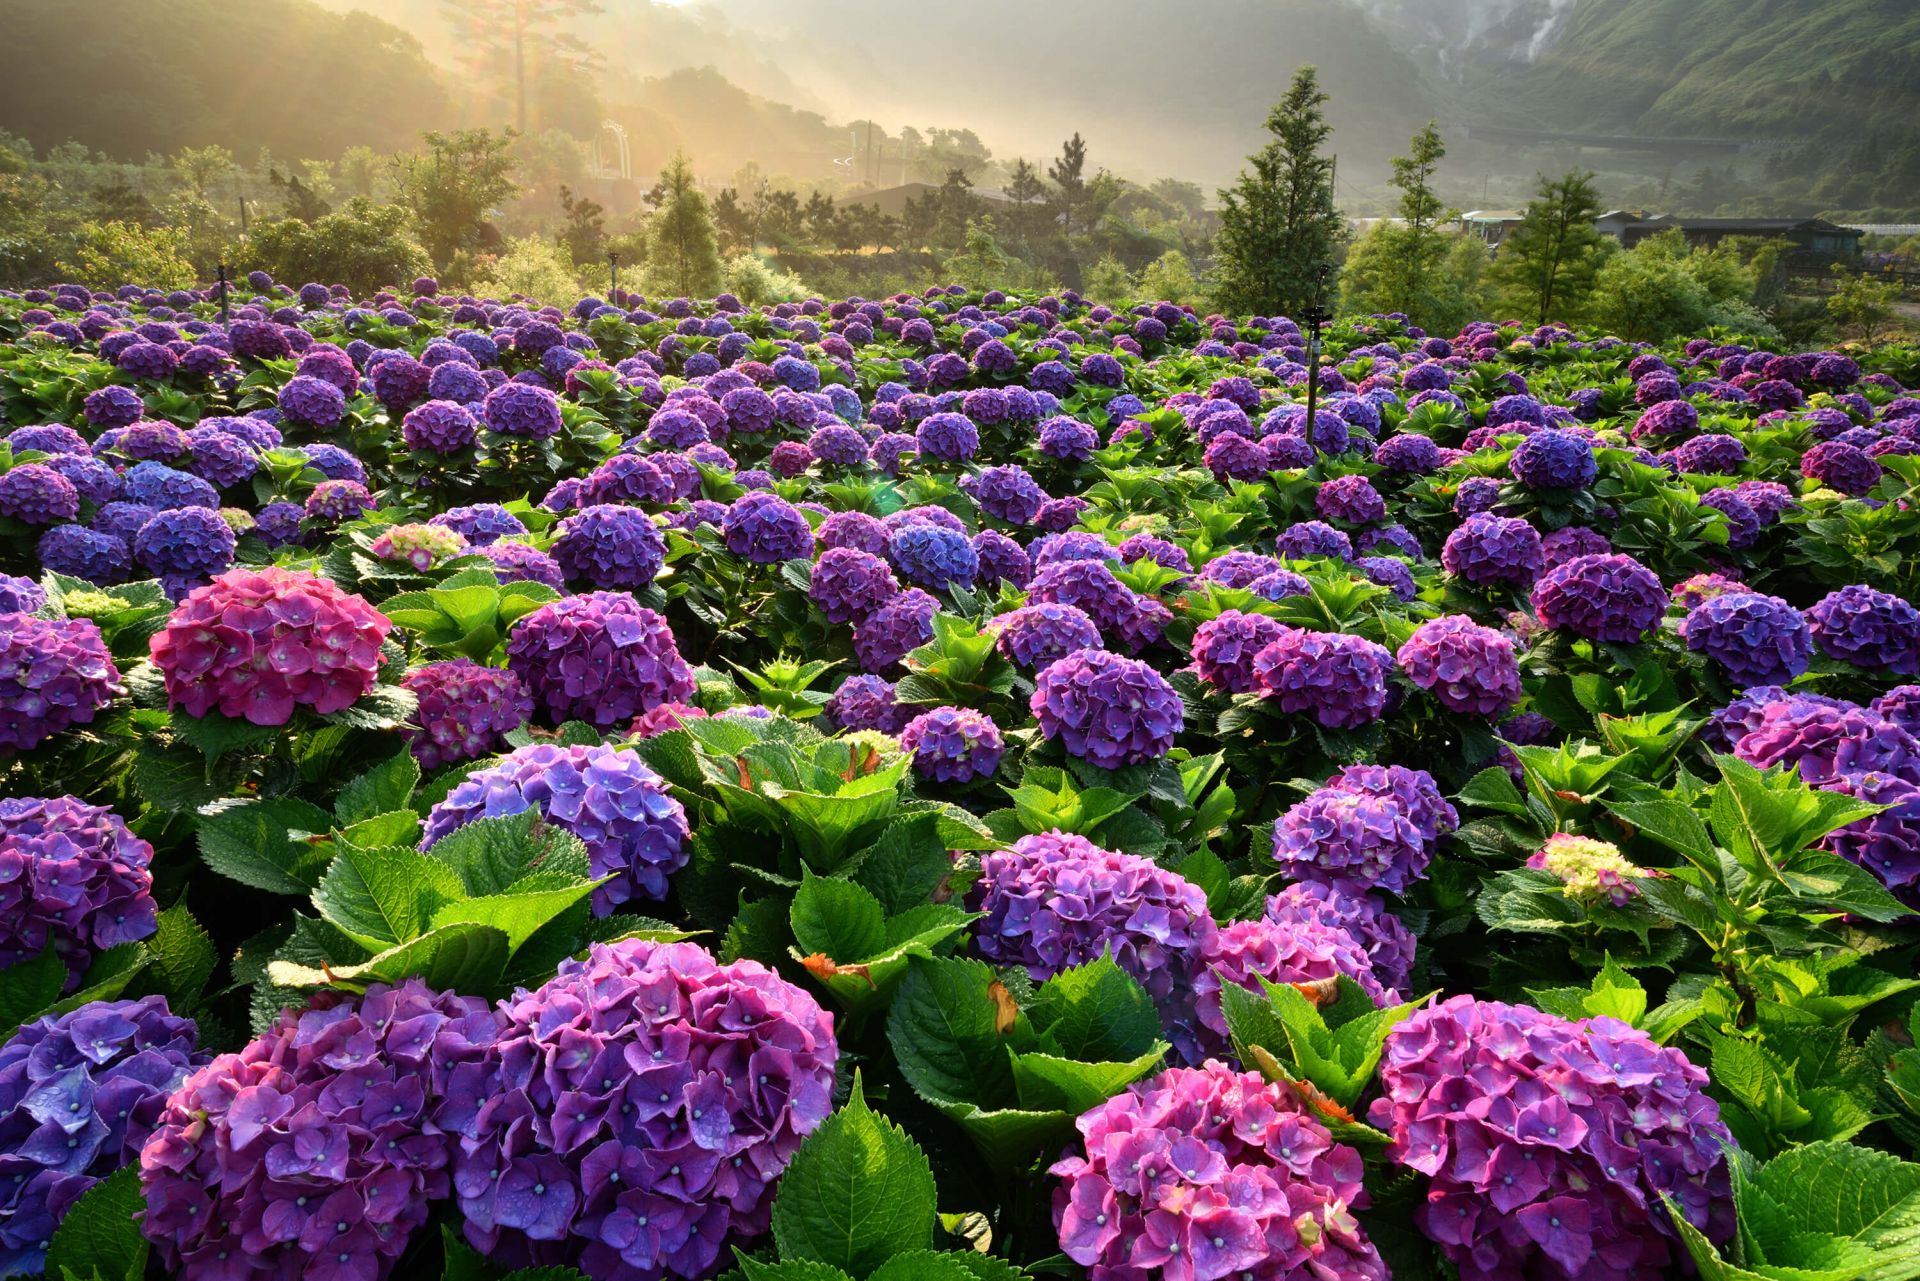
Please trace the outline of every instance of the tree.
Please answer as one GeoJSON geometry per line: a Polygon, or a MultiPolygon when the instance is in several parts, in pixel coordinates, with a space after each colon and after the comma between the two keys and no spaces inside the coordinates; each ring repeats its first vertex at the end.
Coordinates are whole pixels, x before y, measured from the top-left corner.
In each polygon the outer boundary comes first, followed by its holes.
{"type": "Polygon", "coordinates": [[[150,229],[132,222],[92,222],[82,225],[72,257],[57,264],[62,277],[101,289],[130,283],[163,290],[191,288],[196,282],[195,270],[187,259],[186,232],[169,228],[150,229]]]}
{"type": "Polygon", "coordinates": [[[1009,260],[996,242],[994,221],[991,215],[984,215],[966,222],[963,251],[949,260],[946,265],[949,276],[959,283],[976,290],[984,290],[1007,284],[1009,275],[1009,260]]]}
{"type": "Polygon", "coordinates": [[[722,269],[713,222],[705,197],[697,188],[689,159],[677,151],[661,174],[657,189],[662,195],[648,229],[648,262],[643,277],[647,291],[683,297],[708,297],[720,291],[722,269]]]}
{"type": "Polygon", "coordinates": [[[423,135],[427,151],[399,157],[394,161],[394,175],[401,199],[413,213],[423,241],[437,263],[444,265],[457,253],[498,239],[488,220],[492,211],[517,191],[510,148],[514,136],[511,132],[496,135],[485,129],[467,129],[449,133],[430,131],[423,135]]]}
{"type": "Polygon", "coordinates": [[[305,222],[312,222],[330,212],[330,205],[323,199],[296,174],[282,175],[278,169],[269,169],[269,182],[282,195],[286,216],[305,222]]]}
{"type": "Polygon", "coordinates": [[[1866,342],[1872,342],[1878,330],[1893,318],[1893,305],[1899,297],[1899,286],[1892,281],[1879,282],[1851,271],[1843,264],[1835,263],[1831,269],[1836,287],[1825,303],[1827,315],[1844,333],[1856,336],[1866,342]]]}
{"type": "Polygon", "coordinates": [[[1135,283],[1125,264],[1110,254],[1103,256],[1091,265],[1084,274],[1081,291],[1088,299],[1111,305],[1120,305],[1131,301],[1136,295],[1135,283]]]}
{"type": "Polygon", "coordinates": [[[565,218],[558,240],[575,266],[595,261],[601,257],[606,245],[604,207],[584,195],[578,196],[564,183],[559,190],[559,198],[565,218]]]}
{"type": "Polygon", "coordinates": [[[1589,311],[1593,322],[1619,336],[1638,341],[1660,341],[1683,334],[1696,335],[1718,325],[1762,341],[1777,340],[1779,335],[1751,304],[1754,276],[1730,249],[1691,249],[1677,228],[1643,240],[1631,250],[1611,255],[1597,274],[1589,311]]]}
{"type": "Polygon", "coordinates": [[[214,185],[235,169],[233,154],[226,148],[216,144],[203,147],[184,147],[172,159],[171,166],[197,197],[206,198],[214,185]]]}
{"type": "Polygon", "coordinates": [[[384,162],[379,153],[364,145],[356,145],[347,148],[342,154],[339,166],[341,180],[345,185],[350,196],[373,198],[384,162]]]}
{"type": "Polygon", "coordinates": [[[1052,214],[1047,201],[1048,189],[1038,169],[1023,158],[1016,160],[1003,189],[1012,205],[1012,230],[1024,251],[1030,244],[1036,232],[1036,217],[1050,221],[1052,214]]]}
{"type": "Polygon", "coordinates": [[[406,283],[431,271],[432,260],[413,234],[411,212],[401,205],[377,205],[362,197],[353,197],[341,208],[309,224],[293,218],[255,223],[241,251],[241,266],[263,269],[280,280],[346,285],[357,297],[364,297],[386,286],[406,283]]]}
{"type": "Polygon", "coordinates": [[[567,305],[580,294],[580,282],[563,248],[536,235],[510,240],[505,251],[486,265],[473,290],[482,296],[504,298],[518,294],[537,303],[567,305]]]}
{"type": "Polygon", "coordinates": [[[1167,250],[1141,271],[1134,295],[1142,300],[1167,301],[1180,305],[1201,303],[1203,292],[1188,257],[1178,250],[1167,250]]]}
{"type": "Polygon", "coordinates": [[[720,240],[729,253],[751,250],[754,240],[754,220],[750,210],[740,201],[737,189],[730,186],[719,191],[712,203],[712,212],[720,240]]]}
{"type": "Polygon", "coordinates": [[[1414,323],[1433,330],[1446,327],[1443,318],[1456,315],[1465,295],[1463,282],[1442,277],[1448,257],[1477,268],[1484,265],[1484,246],[1477,259],[1461,252],[1441,226],[1452,213],[1433,191],[1432,179],[1446,148],[1433,121],[1414,136],[1408,156],[1394,158],[1392,185],[1400,190],[1398,222],[1381,221],[1373,227],[1351,253],[1341,279],[1342,305],[1350,311],[1403,313],[1414,323]]]}
{"type": "Polygon", "coordinates": [[[444,0],[445,14],[461,37],[469,69],[484,80],[507,84],[514,103],[514,129],[522,134],[528,131],[527,93],[530,61],[555,62],[578,75],[597,61],[593,50],[583,39],[564,29],[567,22],[600,12],[599,0],[444,0]]]}
{"type": "Polygon", "coordinates": [[[1593,174],[1571,171],[1557,179],[1542,178],[1538,194],[1526,207],[1522,221],[1504,239],[1495,262],[1494,277],[1500,287],[1503,304],[1545,323],[1556,316],[1575,316],[1591,291],[1598,270],[1613,242],[1594,227],[1594,219],[1602,212],[1593,174]]]}
{"type": "Polygon", "coordinates": [[[1074,214],[1084,200],[1086,193],[1085,167],[1087,155],[1086,145],[1077,131],[1064,143],[1061,156],[1048,167],[1048,176],[1058,189],[1054,198],[1059,214],[1062,234],[1071,234],[1074,224],[1074,214]]]}
{"type": "Polygon", "coordinates": [[[1272,109],[1265,126],[1274,137],[1249,159],[1251,170],[1243,170],[1234,188],[1221,191],[1221,227],[1216,244],[1219,263],[1218,305],[1231,314],[1303,314],[1319,295],[1323,270],[1330,268],[1345,232],[1334,204],[1334,160],[1321,152],[1331,132],[1322,110],[1329,97],[1320,87],[1314,66],[1299,67],[1284,99],[1272,109]]]}

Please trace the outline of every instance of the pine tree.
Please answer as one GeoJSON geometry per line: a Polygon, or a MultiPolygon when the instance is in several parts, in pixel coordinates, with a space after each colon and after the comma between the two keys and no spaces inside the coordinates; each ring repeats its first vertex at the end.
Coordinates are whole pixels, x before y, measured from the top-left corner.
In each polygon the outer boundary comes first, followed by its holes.
{"type": "Polygon", "coordinates": [[[676,153],[659,176],[659,208],[649,224],[646,287],[649,292],[689,298],[709,297],[720,290],[722,270],[712,218],[704,195],[697,189],[689,160],[684,153],[676,153]]]}
{"type": "Polygon", "coordinates": [[[1507,235],[1499,248],[1494,274],[1507,305],[1535,315],[1538,322],[1574,315],[1591,291],[1609,241],[1593,224],[1601,209],[1593,174],[1574,170],[1555,180],[1542,178],[1538,196],[1527,205],[1521,223],[1507,235]]]}
{"type": "Polygon", "coordinates": [[[1054,199],[1060,211],[1062,234],[1070,234],[1074,225],[1074,214],[1084,199],[1086,191],[1085,167],[1088,147],[1077,132],[1064,143],[1061,157],[1049,166],[1048,175],[1059,189],[1054,199]]]}
{"type": "Polygon", "coordinates": [[[1455,310],[1445,300],[1460,292],[1455,283],[1440,278],[1453,241],[1441,226],[1454,215],[1433,191],[1432,180],[1446,149],[1435,123],[1431,121],[1414,136],[1408,156],[1392,158],[1392,185],[1400,190],[1398,223],[1380,223],[1365,238],[1366,255],[1351,254],[1342,278],[1343,306],[1355,312],[1401,312],[1420,325],[1436,324],[1436,312],[1455,310]]]}
{"type": "Polygon", "coordinates": [[[1274,138],[1249,158],[1250,170],[1243,170],[1234,188],[1222,191],[1221,227],[1217,241],[1218,270],[1217,305],[1230,314],[1302,314],[1316,297],[1321,269],[1331,264],[1345,231],[1334,205],[1334,161],[1321,151],[1331,131],[1322,113],[1329,96],[1320,88],[1314,66],[1299,67],[1285,97],[1270,113],[1266,126],[1274,138]]]}

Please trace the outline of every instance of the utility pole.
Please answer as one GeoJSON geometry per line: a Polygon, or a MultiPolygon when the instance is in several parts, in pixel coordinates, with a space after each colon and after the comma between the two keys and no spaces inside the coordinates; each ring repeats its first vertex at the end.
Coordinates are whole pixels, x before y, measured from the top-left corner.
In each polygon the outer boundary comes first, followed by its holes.
{"type": "Polygon", "coordinates": [[[228,266],[222,261],[218,266],[218,274],[217,289],[221,310],[223,326],[230,326],[230,316],[228,278],[228,266]]]}
{"type": "Polygon", "coordinates": [[[1331,271],[1330,264],[1322,263],[1317,270],[1315,296],[1305,318],[1309,326],[1307,408],[1306,437],[1317,461],[1319,449],[1314,418],[1318,394],[1322,326],[1329,318],[1325,305],[1325,291],[1331,271]]]}

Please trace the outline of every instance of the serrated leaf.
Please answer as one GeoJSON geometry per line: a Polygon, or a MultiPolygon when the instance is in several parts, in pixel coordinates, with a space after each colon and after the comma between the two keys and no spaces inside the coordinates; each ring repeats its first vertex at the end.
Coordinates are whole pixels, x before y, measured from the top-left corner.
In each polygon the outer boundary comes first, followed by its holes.
{"type": "Polygon", "coordinates": [[[331,857],[326,848],[299,837],[296,833],[325,833],[331,825],[331,817],[318,807],[293,798],[279,797],[230,803],[201,818],[198,839],[202,860],[215,872],[253,888],[280,894],[307,895],[318,885],[331,857]]]}
{"type": "Polygon", "coordinates": [[[494,926],[507,936],[509,954],[515,954],[542,929],[571,908],[586,901],[596,887],[593,882],[580,882],[569,886],[544,889],[522,888],[512,893],[464,898],[445,904],[433,912],[429,925],[435,929],[451,924],[465,922],[494,926]]]}
{"type": "Polygon", "coordinates": [[[807,872],[791,906],[791,926],[796,944],[804,954],[820,953],[841,963],[857,962],[876,955],[887,948],[885,913],[879,901],[864,888],[846,880],[818,876],[807,872]]]}
{"type": "Polygon", "coordinates": [[[914,958],[897,991],[888,1019],[888,1038],[903,1076],[919,1095],[934,1103],[961,1103],[993,1109],[1014,1102],[1015,1088],[1004,1035],[997,1028],[998,1006],[988,987],[996,981],[992,969],[982,962],[958,958],[914,958]]]}
{"type": "Polygon", "coordinates": [[[471,923],[458,923],[441,927],[354,965],[319,967],[278,960],[268,965],[268,979],[277,986],[294,988],[337,987],[358,991],[373,983],[396,983],[408,977],[420,977],[431,987],[481,995],[491,994],[497,987],[509,955],[507,934],[497,928],[471,923]]]}
{"type": "Polygon", "coordinates": [[[1130,1062],[1087,1062],[1034,1052],[1014,1055],[1012,1063],[1020,1104],[1022,1108],[1038,1111],[1061,1111],[1077,1117],[1155,1071],[1170,1048],[1164,1041],[1130,1062]]]}
{"type": "Polygon", "coordinates": [[[1129,1061],[1150,1050],[1161,1038],[1161,1023],[1151,997],[1106,954],[1087,964],[1062,971],[1038,987],[1026,1011],[1035,1028],[1044,1033],[1063,1054],[1085,1061],[1129,1061]]]}
{"type": "Polygon", "coordinates": [[[158,914],[155,934],[144,943],[151,960],[151,970],[146,982],[158,987],[176,1014],[188,1012],[197,1004],[217,965],[218,957],[211,938],[182,903],[158,914]]]}
{"type": "Polygon", "coordinates": [[[528,875],[539,871],[561,871],[584,881],[592,876],[586,847],[569,832],[543,822],[537,810],[530,809],[519,814],[474,820],[441,837],[426,851],[431,858],[452,868],[470,895],[479,896],[505,892],[528,875]]]}
{"type": "Polygon", "coordinates": [[[870,1274],[866,1281],[975,1281],[976,1275],[955,1254],[925,1250],[918,1250],[895,1255],[870,1274]]]}
{"type": "Polygon", "coordinates": [[[456,871],[440,861],[403,847],[360,848],[349,846],[340,848],[312,899],[323,918],[374,952],[424,934],[433,915],[444,905],[466,896],[456,871]]]}
{"type": "Polygon", "coordinates": [[[33,957],[0,971],[0,1041],[8,1040],[21,1024],[39,1015],[59,999],[68,974],[66,965],[51,946],[47,946],[33,957]]]}
{"type": "Polygon", "coordinates": [[[421,777],[419,766],[409,749],[402,751],[350,781],[342,788],[334,810],[341,825],[351,825],[376,816],[406,809],[412,794],[421,777]]]}
{"type": "Polygon", "coordinates": [[[103,1281],[137,1281],[144,1275],[149,1247],[138,1223],[145,1210],[137,1166],[128,1165],[99,1181],[70,1207],[52,1237],[47,1251],[46,1271],[49,1276],[99,1277],[103,1281]]]}
{"type": "Polygon", "coordinates": [[[903,1131],[867,1108],[858,1072],[848,1102],[804,1140],[780,1182],[772,1213],[773,1238],[783,1259],[821,1261],[863,1278],[893,1255],[931,1247],[936,1219],[935,1187],[931,1168],[923,1152],[903,1131]]]}
{"type": "Polygon", "coordinates": [[[374,815],[334,831],[336,840],[366,848],[382,846],[413,846],[417,844],[421,825],[419,815],[409,808],[387,813],[374,815]]]}
{"type": "Polygon", "coordinates": [[[827,1263],[811,1260],[785,1260],[774,1262],[756,1260],[736,1249],[736,1256],[740,1264],[740,1272],[747,1281],[856,1281],[844,1271],[827,1263]]]}
{"type": "Polygon", "coordinates": [[[851,878],[875,896],[890,917],[927,902],[934,891],[952,872],[953,864],[946,845],[940,840],[937,818],[931,814],[916,814],[892,822],[861,856],[851,878]]]}

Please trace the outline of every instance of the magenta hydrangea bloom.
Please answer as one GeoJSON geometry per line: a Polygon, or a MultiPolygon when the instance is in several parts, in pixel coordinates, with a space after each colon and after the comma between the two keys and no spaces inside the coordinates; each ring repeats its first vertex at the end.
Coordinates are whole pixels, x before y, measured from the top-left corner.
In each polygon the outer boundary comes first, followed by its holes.
{"type": "Polygon", "coordinates": [[[1208,1054],[1228,1054],[1231,1046],[1221,1004],[1221,988],[1230,983],[1259,994],[1261,979],[1275,983],[1316,983],[1344,976],[1358,984],[1377,1005],[1398,1003],[1398,993],[1388,991],[1378,979],[1361,941],[1337,925],[1304,918],[1283,923],[1266,917],[1232,922],[1216,931],[1204,952],[1194,983],[1196,1012],[1208,1054]]]}
{"type": "Polygon", "coordinates": [[[460,1069],[459,1104],[445,1120],[461,1137],[452,1180],[467,1239],[504,1267],[567,1264],[600,1281],[667,1276],[694,1278],[712,1275],[729,1245],[749,1241],[769,1228],[773,1187],[803,1140],[830,1114],[837,1050],[832,1019],[808,994],[750,959],[722,965],[697,945],[630,940],[593,946],[584,960],[567,960],[543,988],[518,992],[502,1006],[506,1025],[483,1065],[460,1069]]]}
{"type": "Polygon", "coordinates": [[[507,666],[521,678],[533,698],[536,711],[554,725],[578,718],[604,730],[626,725],[638,715],[666,702],[687,702],[694,694],[694,681],[665,619],[624,592],[590,592],[544,604],[517,622],[507,640],[507,666]]]}
{"type": "Polygon", "coordinates": [[[0,1196],[0,1272],[10,1276],[41,1273],[52,1234],[75,1203],[101,1179],[137,1159],[173,1090],[208,1058],[197,1050],[195,1023],[172,1015],[164,998],[156,995],[137,1000],[95,1001],[21,1026],[0,1050],[0,1133],[9,1136],[0,1155],[10,1175],[0,1196]]]}
{"type": "Polygon", "coordinates": [[[875,731],[896,735],[909,719],[910,712],[896,704],[894,685],[879,676],[861,673],[853,675],[844,680],[823,708],[823,719],[838,731],[875,731]]]}
{"type": "Polygon", "coordinates": [[[1806,611],[1813,641],[1827,655],[1865,670],[1907,676],[1920,675],[1920,608],[1896,596],[1857,583],[1831,592],[1806,611]]]}
{"type": "Polygon", "coordinates": [[[460,1085],[498,1033],[499,1021],[481,999],[434,992],[413,978],[397,987],[376,984],[358,998],[323,992],[306,1010],[284,1010],[272,1027],[237,1054],[223,1054],[190,1076],[171,1097],[141,1154],[140,1176],[148,1208],[140,1226],[171,1273],[224,1281],[382,1281],[428,1216],[432,1202],[448,1197],[454,1142],[444,1114],[474,1101],[460,1085]]]}
{"type": "Polygon", "coordinates": [[[1192,669],[1202,682],[1223,693],[1234,694],[1253,692],[1258,687],[1254,658],[1260,651],[1281,638],[1286,628],[1275,620],[1262,615],[1243,613],[1237,610],[1226,610],[1214,618],[1199,625],[1192,642],[1192,669]]]}
{"type": "Polygon", "coordinates": [[[1338,927],[1361,944],[1373,973],[1383,988],[1403,993],[1409,990],[1416,953],[1415,937],[1378,894],[1357,892],[1337,885],[1316,881],[1299,881],[1268,898],[1264,916],[1285,926],[1308,921],[1338,927]]]}
{"type": "Polygon", "coordinates": [[[0,613],[0,754],[30,750],[75,724],[90,724],[98,712],[122,692],[121,676],[96,625],[88,619],[45,619],[22,613],[0,613]]]}
{"type": "Polygon", "coordinates": [[[1531,601],[1540,622],[1551,629],[1568,631],[1591,640],[1622,644],[1636,643],[1665,614],[1668,596],[1657,575],[1633,558],[1617,553],[1574,558],[1548,571],[1534,585],[1531,601]]]}
{"type": "Polygon", "coordinates": [[[1783,599],[1755,592],[1739,591],[1716,595],[1695,606],[1680,623],[1680,633],[1688,648],[1715,661],[1737,687],[1786,684],[1806,671],[1810,662],[1811,633],[1803,615],[1783,599]]]}
{"type": "Polygon", "coordinates": [[[935,782],[962,783],[993,776],[1004,752],[1004,742],[997,726],[990,718],[976,710],[942,706],[913,717],[900,733],[901,746],[914,753],[914,772],[935,782]]]}
{"type": "Polygon", "coordinates": [[[1380,1071],[1385,1095],[1372,1104],[1369,1120],[1394,1136],[1387,1157],[1430,1178],[1426,1200],[1414,1212],[1416,1224],[1459,1269],[1463,1281],[1541,1276],[1618,1281],[1669,1274],[1685,1256],[1660,1198],[1671,1195],[1688,1221],[1716,1243],[1729,1239],[1735,1224],[1724,1148],[1733,1140],[1706,1091],[1707,1074],[1674,1048],[1659,1046],[1642,1032],[1609,1017],[1571,1022],[1532,1009],[1462,995],[1416,1013],[1388,1035],[1380,1071]]]}
{"type": "Polygon", "coordinates": [[[329,580],[269,566],[260,570],[233,569],[187,595],[149,644],[152,660],[163,676],[169,703],[198,718],[215,711],[260,725],[285,725],[301,705],[323,715],[348,708],[373,687],[390,622],[358,596],[345,593],[329,580]]]}
{"type": "Polygon", "coordinates": [[[1519,702],[1523,694],[1517,657],[1511,638],[1461,615],[1446,615],[1422,624],[1396,653],[1397,662],[1416,686],[1429,691],[1445,709],[1464,715],[1497,718],[1519,702]]]}
{"type": "Polygon", "coordinates": [[[1481,587],[1499,584],[1530,585],[1545,567],[1541,536],[1525,519],[1481,513],[1470,516],[1449,535],[1442,547],[1441,562],[1448,573],[1481,587]]]}
{"type": "Polygon", "coordinates": [[[1871,703],[1871,710],[1877,715],[1911,733],[1920,732],[1920,684],[1905,684],[1887,691],[1871,703]]]}
{"type": "Polygon", "coordinates": [[[1056,831],[1020,837],[1010,848],[983,856],[981,876],[967,895],[970,908],[984,914],[973,926],[976,952],[993,965],[1022,965],[1037,982],[1108,954],[1152,996],[1178,1049],[1190,1058],[1198,1055],[1199,1045],[1192,1004],[1194,975],[1216,928],[1201,887],[1147,859],[1100,848],[1086,837],[1056,831]]]}
{"type": "Polygon", "coordinates": [[[1822,847],[1855,863],[1876,875],[1890,890],[1916,911],[1920,911],[1920,786],[1920,774],[1910,769],[1905,775],[1876,771],[1847,773],[1824,785],[1830,790],[1843,792],[1865,803],[1888,807],[1878,813],[1849,823],[1822,838],[1822,847]]]}
{"type": "Polygon", "coordinates": [[[1334,1139],[1310,1106],[1291,1088],[1210,1060],[1200,1067],[1170,1069],[1095,1108],[1075,1122],[1083,1140],[1048,1171],[1058,1178],[1052,1213],[1062,1251],[1099,1281],[1144,1281],[1151,1277],[1286,1281],[1385,1281],[1390,1273],[1351,1211],[1368,1206],[1360,1153],[1334,1139]]]}
{"type": "Polygon", "coordinates": [[[491,563],[497,580],[502,583],[521,581],[537,582],[563,593],[566,589],[565,577],[558,563],[548,554],[522,542],[503,540],[473,549],[491,563]]]}
{"type": "Polygon", "coordinates": [[[1427,772],[1396,766],[1348,766],[1275,820],[1272,836],[1273,857],[1295,878],[1331,884],[1355,894],[1376,888],[1399,894],[1423,878],[1442,837],[1458,828],[1458,816],[1427,772]]]}
{"type": "Polygon", "coordinates": [[[532,699],[518,675],[509,670],[484,666],[464,657],[426,664],[407,672],[401,683],[418,697],[418,708],[413,719],[421,728],[407,731],[410,750],[424,771],[491,755],[502,747],[505,734],[524,725],[533,713],[532,699]]]}
{"type": "Polygon", "coordinates": [[[1058,741],[1068,754],[1108,770],[1165,757],[1182,727],[1184,714],[1179,696],[1159,673],[1143,662],[1095,649],[1084,649],[1054,661],[1039,673],[1029,704],[1045,739],[1058,741]]]}
{"type": "Polygon", "coordinates": [[[1038,603],[1023,606],[991,619],[986,628],[995,635],[996,647],[1003,656],[1025,670],[1037,670],[1080,649],[1101,646],[1101,636],[1092,619],[1082,610],[1072,605],[1052,603],[1038,603]]]}
{"type": "Polygon", "coordinates": [[[686,816],[680,803],[669,794],[663,780],[634,754],[609,746],[538,743],[515,749],[497,763],[470,774],[428,813],[421,843],[423,851],[468,822],[538,810],[543,819],[578,836],[587,847],[593,878],[614,878],[593,891],[593,912],[603,916],[635,898],[658,900],[666,896],[669,876],[685,865],[690,854],[686,816]]]}
{"type": "Polygon", "coordinates": [[[1357,728],[1379,719],[1387,700],[1386,676],[1393,659],[1382,646],[1358,636],[1287,627],[1253,657],[1253,673],[1260,697],[1272,699],[1286,713],[1307,713],[1326,728],[1357,728]]]}
{"type": "Polygon", "coordinates": [[[1827,785],[1855,773],[1888,773],[1920,779],[1920,740],[1863,708],[1816,696],[1792,695],[1766,687],[1747,692],[1745,708],[1736,703],[1717,716],[1735,756],[1762,769],[1780,765],[1795,769],[1810,785],[1827,785]],[[1763,700],[1755,696],[1777,694],[1763,700]]]}
{"type": "Polygon", "coordinates": [[[156,906],[151,894],[152,846],[132,833],[114,812],[71,797],[0,797],[0,971],[31,958],[50,946],[68,968],[67,989],[73,989],[97,952],[152,936],[156,927],[156,906]]]}

